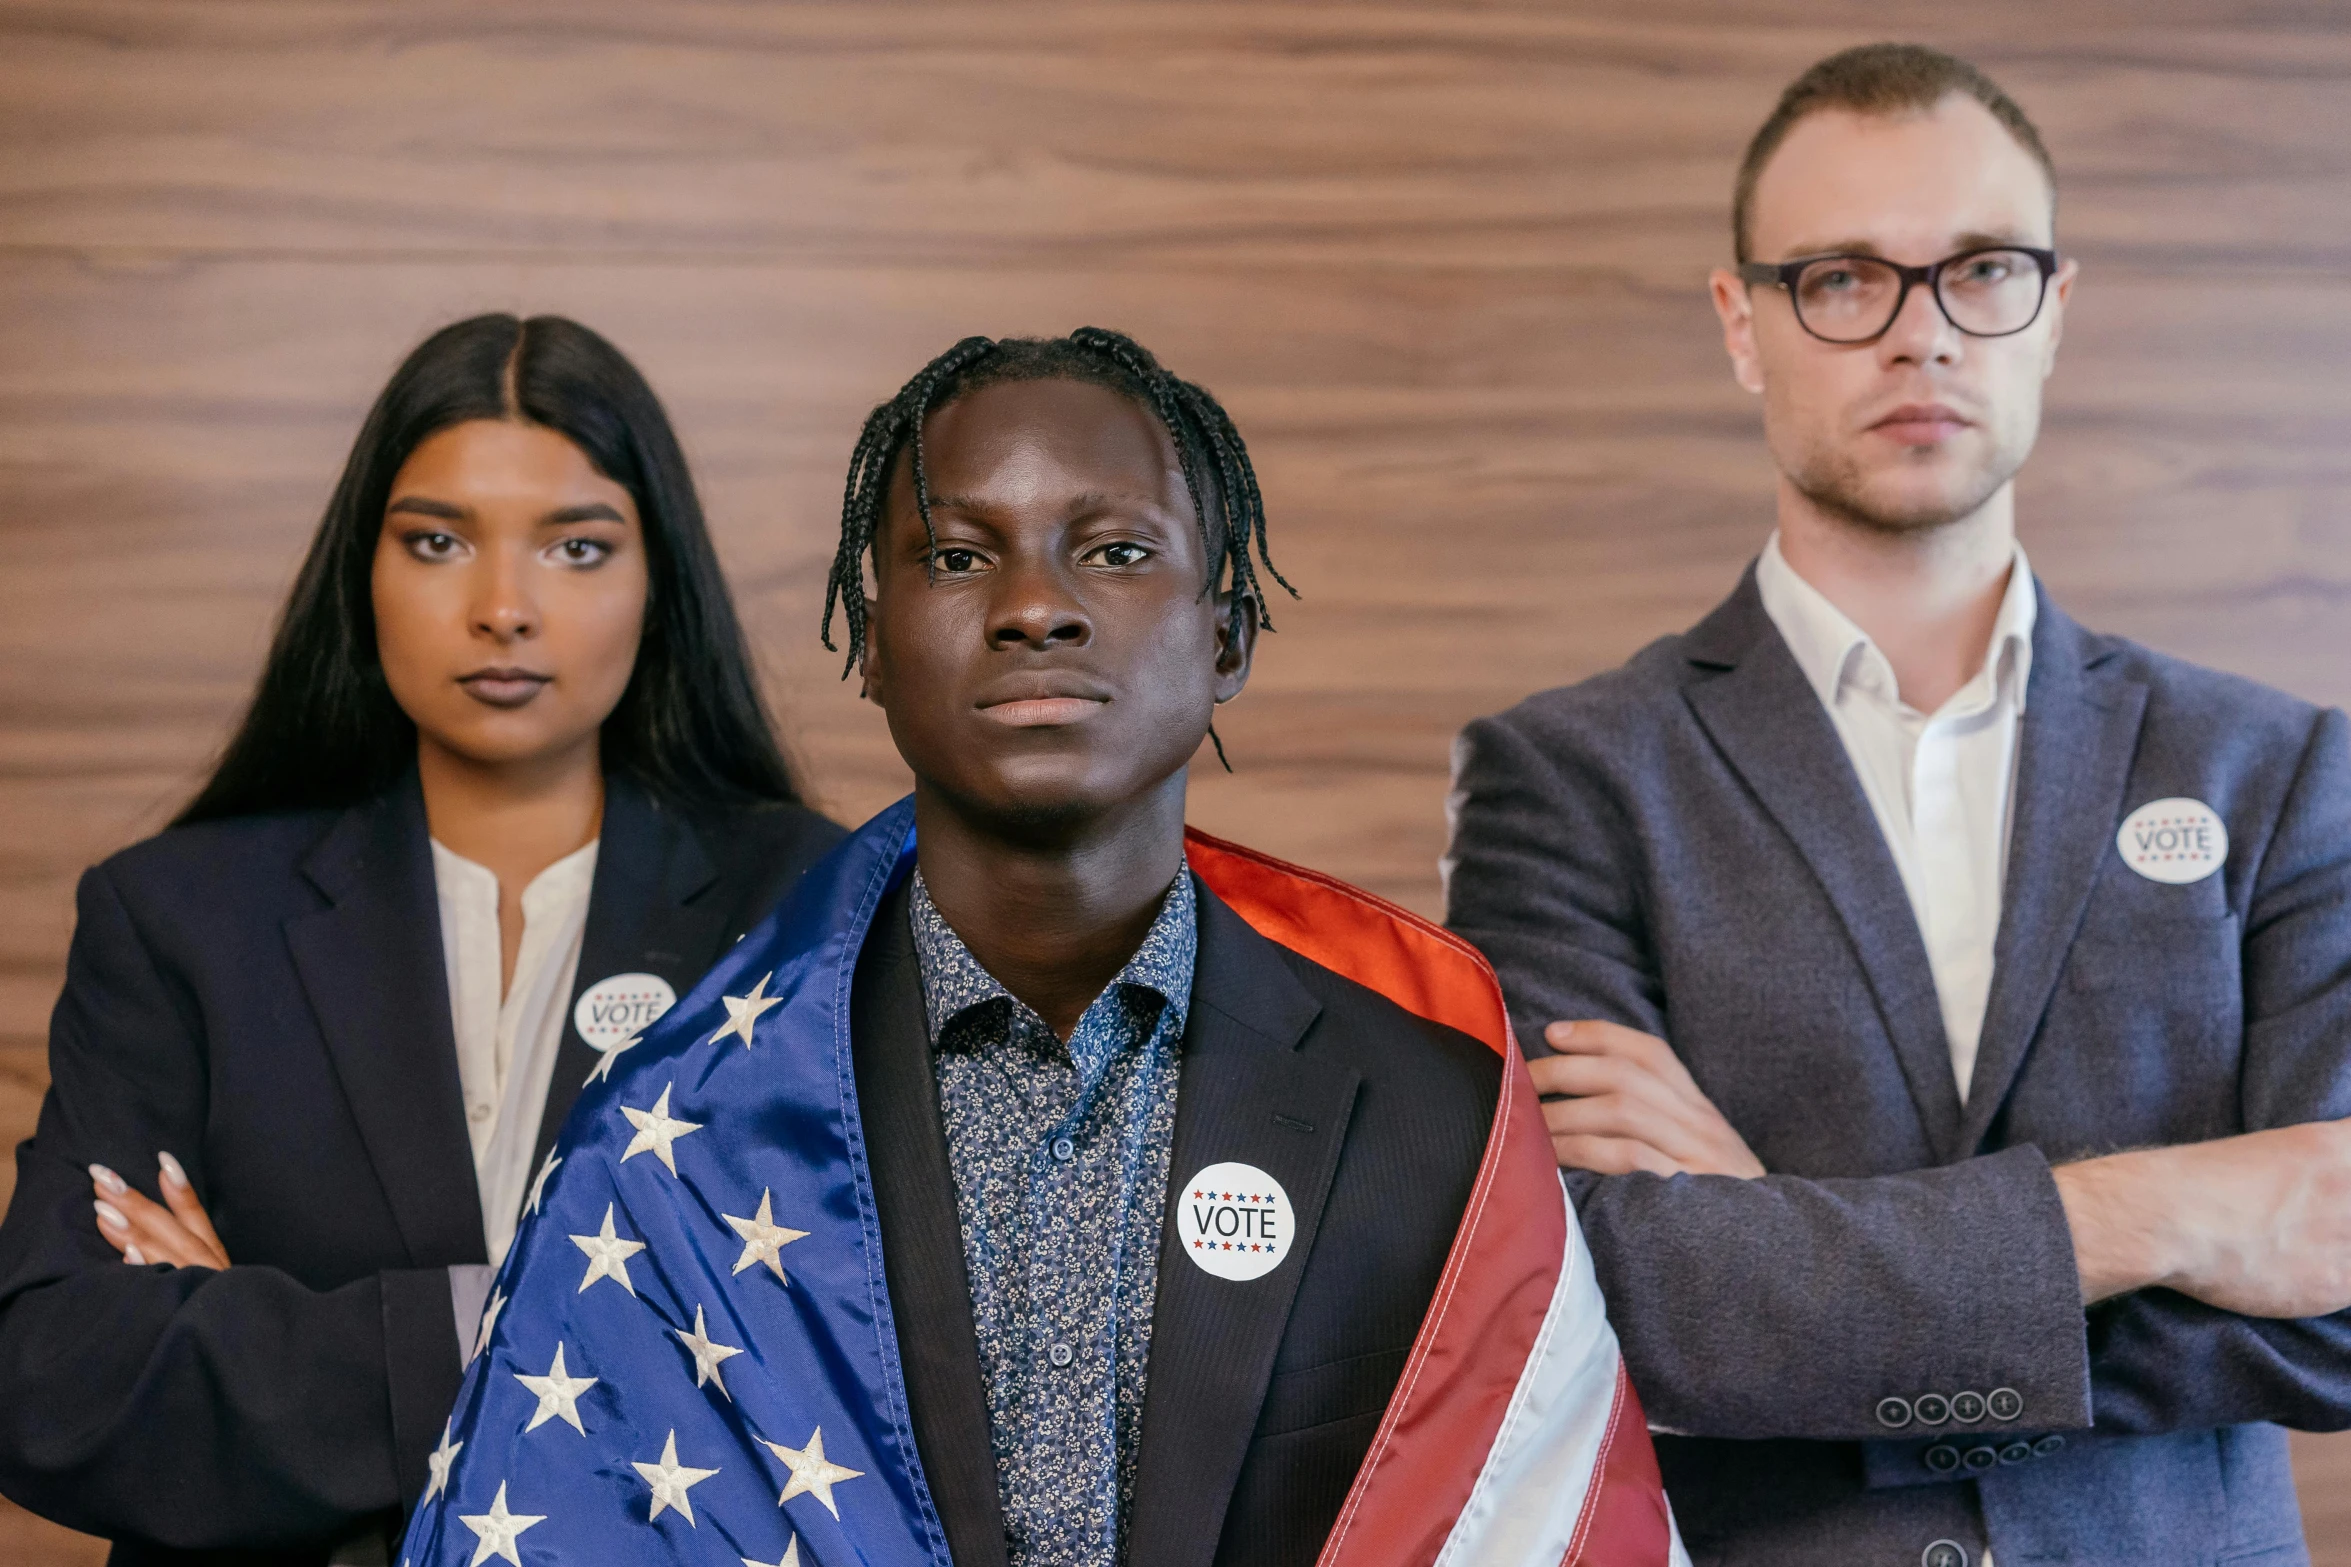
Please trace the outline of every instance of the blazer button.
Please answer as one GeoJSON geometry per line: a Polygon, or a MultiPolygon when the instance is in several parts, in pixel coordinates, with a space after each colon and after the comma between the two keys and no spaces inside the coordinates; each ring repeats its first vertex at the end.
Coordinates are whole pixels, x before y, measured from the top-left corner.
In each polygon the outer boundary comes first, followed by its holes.
{"type": "Polygon", "coordinates": [[[2032,1451],[2036,1457],[2046,1458],[2062,1450],[2066,1444],[2066,1439],[2061,1435],[2053,1433],[2042,1437],[2032,1443],[2032,1451]]]}
{"type": "Polygon", "coordinates": [[[1938,1443],[1924,1450],[1923,1461],[1933,1473],[1947,1475],[1958,1469],[1961,1462],[1961,1455],[1956,1447],[1947,1443],[1938,1443]]]}
{"type": "Polygon", "coordinates": [[[1995,1388],[1986,1398],[1986,1405],[1989,1415],[1994,1421],[2005,1424],[2018,1420],[2024,1412],[2024,1401],[2019,1393],[2010,1387],[1995,1388]]]}
{"type": "Polygon", "coordinates": [[[1941,1395],[1932,1393],[1919,1396],[1912,1404],[1913,1414],[1920,1423],[1928,1425],[1941,1425],[1949,1419],[1952,1413],[1950,1401],[1941,1395]]]}
{"type": "Polygon", "coordinates": [[[1969,1567],[1969,1556],[1965,1549],[1954,1541],[1938,1540],[1928,1545],[1922,1553],[1921,1567],[1969,1567]]]}
{"type": "Polygon", "coordinates": [[[2021,1439],[2009,1443],[2001,1447],[1998,1452],[1999,1461],[2003,1464],[2014,1465],[2027,1461],[2034,1456],[2031,1444],[2021,1439]]]}
{"type": "Polygon", "coordinates": [[[2000,1460],[1998,1450],[1986,1444],[1969,1448],[1962,1457],[1968,1471],[1979,1474],[1996,1467],[2000,1460]]]}
{"type": "Polygon", "coordinates": [[[1986,1401],[1982,1395],[1973,1391],[1963,1391],[1951,1396],[1950,1403],[1951,1418],[1958,1423],[1973,1424],[1983,1420],[1986,1410],[1986,1401]]]}
{"type": "Polygon", "coordinates": [[[1886,1397],[1876,1405],[1876,1417],[1881,1425],[1891,1429],[1897,1429],[1907,1426],[1913,1418],[1913,1411],[1909,1402],[1899,1397],[1886,1397]]]}

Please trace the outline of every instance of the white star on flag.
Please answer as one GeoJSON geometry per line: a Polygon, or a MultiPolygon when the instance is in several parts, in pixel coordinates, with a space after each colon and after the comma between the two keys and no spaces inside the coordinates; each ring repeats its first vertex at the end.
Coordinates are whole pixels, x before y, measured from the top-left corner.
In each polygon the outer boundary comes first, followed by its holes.
{"type": "Polygon", "coordinates": [[[556,1155],[552,1147],[532,1182],[524,1210],[525,1215],[535,1215],[539,1209],[545,1185],[555,1169],[564,1161],[556,1155]]]}
{"type": "Polygon", "coordinates": [[[597,1062],[583,1082],[583,1086],[607,1079],[618,1056],[641,1042],[642,1035],[633,1035],[601,1053],[597,1062]]]}
{"type": "Polygon", "coordinates": [[[428,1486],[419,1501],[419,1507],[445,1489],[453,1462],[465,1443],[450,1441],[453,1423],[453,1416],[445,1422],[443,1435],[435,1450],[428,1455],[428,1486]]]}
{"type": "Polygon", "coordinates": [[[524,1431],[534,1430],[551,1418],[561,1418],[582,1435],[586,1434],[576,1406],[578,1397],[598,1382],[598,1378],[569,1376],[566,1370],[563,1344],[559,1341],[550,1369],[543,1377],[517,1373],[514,1378],[539,1398],[538,1407],[524,1431]]]}
{"type": "Polygon", "coordinates": [[[753,1031],[757,1020],[767,1011],[781,1004],[783,998],[764,995],[765,987],[773,972],[761,978],[748,995],[721,997],[729,1013],[729,1022],[712,1035],[709,1042],[714,1043],[731,1034],[740,1038],[747,1049],[753,1045],[753,1031]]]}
{"type": "Polygon", "coordinates": [[[460,1515],[460,1521],[477,1534],[477,1546],[470,1565],[475,1567],[494,1556],[521,1567],[515,1541],[521,1533],[543,1521],[546,1515],[518,1515],[508,1512],[506,1499],[507,1485],[501,1482],[490,1512],[480,1515],[460,1515]]]}
{"type": "Polygon", "coordinates": [[[477,1336],[473,1347],[472,1356],[478,1357],[489,1344],[498,1317],[508,1300],[501,1292],[494,1288],[490,1299],[484,1309],[477,1331],[477,1336]]]}
{"type": "Polygon", "coordinates": [[[576,1293],[582,1293],[601,1278],[614,1278],[633,1296],[635,1292],[626,1264],[629,1257],[646,1249],[645,1243],[618,1239],[613,1224],[614,1205],[609,1203],[599,1233],[592,1235],[570,1235],[573,1241],[589,1259],[589,1265],[576,1293]]]}
{"type": "Polygon", "coordinates": [[[826,1460],[820,1426],[813,1433],[806,1448],[801,1450],[760,1439],[790,1470],[790,1476],[779,1498],[780,1506],[801,1494],[815,1495],[837,1521],[840,1515],[831,1490],[835,1484],[863,1476],[863,1472],[843,1467],[826,1460]]]}
{"type": "Polygon", "coordinates": [[[704,1308],[697,1303],[694,1329],[690,1334],[682,1330],[672,1330],[692,1355],[695,1364],[697,1388],[714,1381],[723,1396],[731,1398],[724,1384],[720,1369],[724,1361],[743,1352],[741,1348],[725,1346],[711,1340],[706,1336],[704,1308]]]}
{"type": "Polygon", "coordinates": [[[701,1123],[692,1123],[670,1117],[669,1106],[672,1085],[666,1085],[653,1107],[644,1110],[623,1106],[620,1111],[636,1129],[636,1134],[622,1155],[623,1163],[643,1152],[653,1151],[673,1175],[677,1174],[672,1145],[679,1138],[701,1129],[701,1123]]]}
{"type": "Polygon", "coordinates": [[[665,1509],[675,1509],[683,1515],[690,1526],[697,1525],[687,1493],[690,1487],[719,1472],[716,1468],[705,1469],[682,1466],[677,1461],[674,1429],[669,1432],[659,1463],[633,1462],[633,1466],[651,1487],[652,1497],[648,1522],[658,1518],[665,1509]]]}
{"type": "Polygon", "coordinates": [[[781,1282],[790,1283],[780,1263],[779,1252],[782,1247],[806,1236],[809,1232],[776,1225],[772,1221],[772,1191],[763,1188],[762,1201],[755,1216],[750,1218],[721,1214],[725,1220],[745,1242],[741,1255],[733,1267],[732,1273],[738,1275],[755,1264],[764,1262],[781,1282]]]}
{"type": "Polygon", "coordinates": [[[742,1558],[743,1567],[799,1567],[796,1535],[790,1541],[783,1557],[775,1564],[763,1564],[751,1558],[742,1558]]]}

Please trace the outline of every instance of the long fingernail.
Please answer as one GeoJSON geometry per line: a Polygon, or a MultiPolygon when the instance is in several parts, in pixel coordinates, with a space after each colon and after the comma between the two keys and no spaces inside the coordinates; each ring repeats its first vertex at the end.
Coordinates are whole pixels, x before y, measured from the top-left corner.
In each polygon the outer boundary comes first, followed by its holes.
{"type": "Polygon", "coordinates": [[[123,1260],[127,1265],[146,1266],[146,1260],[138,1247],[133,1245],[126,1249],[123,1260]]]}
{"type": "Polygon", "coordinates": [[[122,1195],[126,1189],[125,1184],[119,1176],[109,1168],[100,1164],[89,1165],[89,1174],[99,1189],[111,1195],[122,1195]]]}
{"type": "Polygon", "coordinates": [[[173,1155],[168,1152],[158,1152],[158,1161],[164,1179],[178,1187],[187,1188],[189,1183],[183,1169],[173,1155]]]}
{"type": "Polygon", "coordinates": [[[128,1228],[127,1220],[123,1214],[111,1204],[100,1199],[93,1204],[100,1224],[115,1228],[128,1228]]]}

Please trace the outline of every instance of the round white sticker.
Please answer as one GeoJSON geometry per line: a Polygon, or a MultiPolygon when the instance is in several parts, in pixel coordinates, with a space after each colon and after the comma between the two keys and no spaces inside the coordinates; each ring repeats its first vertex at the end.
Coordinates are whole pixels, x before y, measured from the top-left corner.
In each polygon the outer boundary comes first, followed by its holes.
{"type": "Polygon", "coordinates": [[[2147,879],[2171,885],[2197,882],[2221,868],[2229,849],[2226,826],[2212,807],[2194,798],[2174,797],[2149,802],[2130,813],[2118,833],[2117,847],[2125,863],[2147,879]]]}
{"type": "Polygon", "coordinates": [[[1250,1165],[1228,1162],[1205,1167],[1174,1194],[1178,1204],[1178,1233],[1185,1252],[1201,1269],[1219,1278],[1241,1281],[1256,1279],[1277,1268],[1289,1252],[1294,1232],[1294,1216],[1285,1190],[1270,1175],[1250,1165]]]}
{"type": "Polygon", "coordinates": [[[659,976],[645,973],[623,973],[601,980],[582,993],[574,1009],[573,1022],[581,1038],[596,1050],[607,1051],[647,1029],[673,1005],[677,996],[669,983],[659,976]]]}

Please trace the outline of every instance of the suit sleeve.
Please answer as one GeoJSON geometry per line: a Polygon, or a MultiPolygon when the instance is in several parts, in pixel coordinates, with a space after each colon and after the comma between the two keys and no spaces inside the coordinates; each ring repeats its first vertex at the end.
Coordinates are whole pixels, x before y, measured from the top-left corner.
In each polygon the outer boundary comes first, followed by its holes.
{"type": "Polygon", "coordinates": [[[103,866],[84,877],[65,987],[52,1019],[50,1087],[34,1137],[18,1148],[18,1184],[0,1232],[0,1490],[35,1512],[85,1532],[182,1548],[263,1547],[321,1540],[393,1509],[421,1488],[424,1452],[438,1433],[460,1377],[448,1275],[442,1268],[379,1273],[332,1290],[311,1290],[275,1267],[233,1266],[225,1271],[127,1266],[96,1231],[88,1164],[106,1162],[152,1196],[156,1149],[180,1156],[200,1196],[210,1191],[202,1161],[207,1097],[203,1039],[191,995],[162,970],[103,866]]]}
{"type": "MultiPolygon", "coordinates": [[[[2340,711],[2326,710],[2315,721],[2269,843],[2249,846],[2258,856],[2243,937],[2244,1018],[2240,1114],[2246,1131],[2351,1116],[2351,726],[2340,711]]],[[[2092,1308],[2090,1334],[2097,1427],[2136,1435],[2266,1421],[2309,1431],[2351,1427],[2351,1312],[2302,1321],[2241,1317],[2166,1290],[2149,1290],[2092,1308]]]]}
{"type": "MultiPolygon", "coordinates": [[[[1654,1424],[1679,1434],[1727,1438],[1871,1439],[1887,1435],[1876,1414],[1881,1398],[1937,1388],[2014,1387],[2023,1397],[2031,1425],[2044,1430],[2089,1424],[2089,1392],[2079,1282],[2064,1214],[2045,1160],[2022,1147],[1948,1166],[1884,1177],[1840,1180],[1569,1174],[1568,1181],[1631,1377],[1654,1424]]],[[[1672,1039],[1665,986],[1646,933],[1640,837],[1598,768],[1532,738],[1508,715],[1473,723],[1457,743],[1447,890],[1449,924],[1487,953],[1500,975],[1519,1035],[1539,1055],[1542,1026],[1558,1019],[1604,1019],[1672,1039]]]]}

